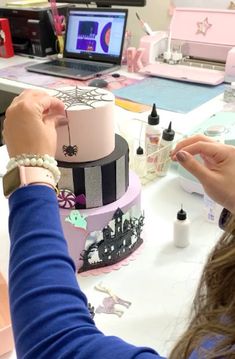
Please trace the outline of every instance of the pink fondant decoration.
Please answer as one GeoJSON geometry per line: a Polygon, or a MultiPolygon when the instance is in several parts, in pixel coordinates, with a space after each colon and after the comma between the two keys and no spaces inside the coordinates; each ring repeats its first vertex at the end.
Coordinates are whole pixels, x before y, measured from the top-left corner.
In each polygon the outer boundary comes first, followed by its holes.
{"type": "Polygon", "coordinates": [[[129,211],[133,206],[137,206],[140,210],[141,202],[141,185],[138,176],[134,172],[130,172],[130,181],[129,187],[126,193],[118,200],[112,203],[105,206],[100,207],[91,209],[79,210],[80,214],[86,218],[87,224],[87,231],[82,231],[76,228],[70,223],[65,221],[66,217],[68,217],[70,213],[70,210],[64,209],[60,209],[60,213],[61,221],[64,233],[68,246],[69,253],[74,262],[77,269],[81,267],[82,263],[82,260],[80,260],[80,254],[85,248],[85,244],[87,235],[92,232],[102,230],[111,221],[116,210],[119,208],[125,213],[129,211]]]}
{"type": "MultiPolygon", "coordinates": [[[[110,101],[94,101],[92,104],[93,108],[87,105],[76,105],[67,108],[67,115],[69,126],[61,126],[57,128],[58,139],[57,144],[56,159],[60,161],[71,162],[85,162],[98,160],[109,155],[114,150],[115,146],[114,102],[114,97],[112,93],[103,89],[96,89],[96,93],[101,94],[104,99],[110,101]],[[63,150],[63,146],[70,146],[77,146],[77,151],[76,155],[70,156],[64,154],[63,150]]],[[[85,86],[84,91],[88,89],[85,86]]],[[[93,88],[89,87],[90,91],[93,88]]]]}

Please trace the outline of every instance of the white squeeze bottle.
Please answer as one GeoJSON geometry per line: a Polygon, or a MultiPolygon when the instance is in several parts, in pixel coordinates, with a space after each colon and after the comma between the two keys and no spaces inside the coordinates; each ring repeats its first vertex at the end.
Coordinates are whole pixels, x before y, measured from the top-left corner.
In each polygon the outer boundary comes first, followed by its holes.
{"type": "Polygon", "coordinates": [[[173,238],[174,244],[176,247],[183,248],[187,247],[189,245],[190,229],[190,223],[191,223],[187,217],[187,213],[184,211],[182,207],[181,208],[177,213],[177,217],[174,222],[173,234],[173,238]]]}
{"type": "Polygon", "coordinates": [[[136,153],[134,159],[134,169],[135,173],[140,177],[138,178],[142,178],[146,176],[146,157],[144,153],[143,148],[140,146],[139,146],[136,151],[136,153]]]}
{"type": "Polygon", "coordinates": [[[161,137],[161,129],[159,125],[159,123],[160,119],[158,114],[157,113],[156,106],[154,103],[152,109],[150,116],[149,114],[148,119],[148,124],[146,125],[145,134],[145,152],[147,163],[147,172],[150,173],[155,173],[156,171],[157,153],[156,153],[159,147],[159,145],[161,137]]]}

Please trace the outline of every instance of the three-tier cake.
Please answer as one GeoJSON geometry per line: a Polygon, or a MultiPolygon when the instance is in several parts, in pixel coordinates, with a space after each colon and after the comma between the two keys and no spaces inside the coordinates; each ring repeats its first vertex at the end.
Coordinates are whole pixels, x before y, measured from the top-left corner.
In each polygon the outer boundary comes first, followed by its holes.
{"type": "Polygon", "coordinates": [[[144,219],[141,210],[141,187],[139,179],[133,172],[129,172],[129,152],[128,145],[125,139],[115,133],[115,106],[113,94],[106,90],[88,87],[70,87],[58,90],[56,96],[65,102],[68,124],[58,128],[58,139],[56,157],[61,174],[61,178],[58,185],[59,191],[58,199],[62,224],[70,255],[74,261],[78,272],[92,271],[119,263],[129,257],[143,242],[141,235],[144,219]]]}

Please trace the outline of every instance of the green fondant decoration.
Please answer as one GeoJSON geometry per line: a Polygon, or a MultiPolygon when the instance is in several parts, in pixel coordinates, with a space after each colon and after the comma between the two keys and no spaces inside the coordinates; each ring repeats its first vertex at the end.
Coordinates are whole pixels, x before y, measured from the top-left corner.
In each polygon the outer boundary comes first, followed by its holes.
{"type": "Polygon", "coordinates": [[[69,216],[65,218],[65,221],[71,223],[74,227],[79,228],[85,229],[86,231],[87,226],[87,222],[84,216],[82,216],[78,210],[72,210],[69,216]]]}

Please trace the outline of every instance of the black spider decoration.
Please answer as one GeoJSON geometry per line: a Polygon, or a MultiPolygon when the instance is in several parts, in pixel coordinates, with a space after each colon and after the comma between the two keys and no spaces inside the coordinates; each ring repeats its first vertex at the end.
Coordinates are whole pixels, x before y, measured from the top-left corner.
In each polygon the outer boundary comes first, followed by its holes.
{"type": "Polygon", "coordinates": [[[62,150],[63,148],[63,152],[65,156],[70,156],[68,157],[76,156],[78,151],[78,148],[75,144],[74,146],[70,145],[66,146],[67,145],[63,145],[62,150]]]}

